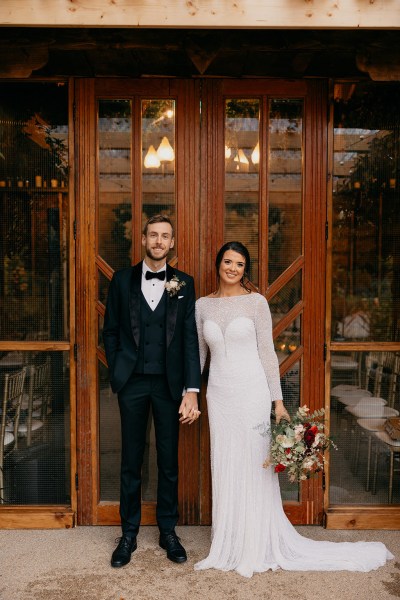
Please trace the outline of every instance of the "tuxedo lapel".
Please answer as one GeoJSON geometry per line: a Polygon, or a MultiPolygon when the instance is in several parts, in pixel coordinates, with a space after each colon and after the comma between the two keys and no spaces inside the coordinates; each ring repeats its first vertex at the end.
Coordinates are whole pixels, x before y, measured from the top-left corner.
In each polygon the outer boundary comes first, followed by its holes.
{"type": "MultiPolygon", "coordinates": [[[[166,326],[166,344],[168,348],[174,334],[177,316],[178,306],[178,298],[177,294],[170,296],[166,291],[167,297],[167,303],[166,326]]],[[[167,264],[166,271],[166,280],[169,282],[175,273],[175,270],[171,266],[167,264]]]]}
{"type": "Polygon", "coordinates": [[[133,337],[137,347],[139,347],[140,337],[140,299],[141,289],[142,267],[142,261],[132,268],[129,293],[129,304],[131,325],[133,337]]]}

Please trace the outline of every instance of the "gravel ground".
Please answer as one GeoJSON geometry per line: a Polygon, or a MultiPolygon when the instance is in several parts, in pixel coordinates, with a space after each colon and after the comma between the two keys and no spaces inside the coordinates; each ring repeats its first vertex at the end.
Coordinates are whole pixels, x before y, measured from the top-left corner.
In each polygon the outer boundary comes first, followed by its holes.
{"type": "Polygon", "coordinates": [[[122,569],[111,569],[110,557],[119,533],[118,527],[78,527],[71,530],[0,530],[0,600],[225,600],[271,599],[275,600],[376,599],[382,600],[400,598],[400,531],[329,531],[319,527],[297,527],[300,533],[313,539],[339,541],[353,541],[364,540],[384,542],[396,558],[381,569],[368,573],[336,572],[308,573],[277,571],[254,575],[251,579],[246,579],[234,572],[223,572],[212,570],[197,572],[193,570],[194,563],[205,556],[209,545],[210,527],[178,527],[177,531],[188,552],[189,561],[181,566],[167,561],[165,552],[158,547],[158,535],[156,527],[142,527],[138,539],[138,550],[133,554],[131,563],[122,569]]]}

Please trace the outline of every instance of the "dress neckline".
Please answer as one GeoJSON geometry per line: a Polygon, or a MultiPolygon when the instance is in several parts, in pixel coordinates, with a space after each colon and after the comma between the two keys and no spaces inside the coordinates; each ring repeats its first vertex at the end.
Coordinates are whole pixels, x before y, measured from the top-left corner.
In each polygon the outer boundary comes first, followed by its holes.
{"type": "Polygon", "coordinates": [[[254,294],[255,296],[255,292],[250,292],[252,293],[229,296],[221,297],[204,296],[203,299],[216,300],[227,300],[253,296],[254,294]]]}

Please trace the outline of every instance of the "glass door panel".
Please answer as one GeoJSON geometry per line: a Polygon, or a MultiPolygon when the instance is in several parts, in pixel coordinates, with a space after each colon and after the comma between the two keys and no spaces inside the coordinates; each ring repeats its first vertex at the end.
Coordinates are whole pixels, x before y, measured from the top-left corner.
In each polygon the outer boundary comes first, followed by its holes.
{"type": "Polygon", "coordinates": [[[71,487],[71,435],[70,426],[71,411],[70,390],[75,378],[70,372],[70,255],[69,251],[70,207],[68,187],[68,86],[62,82],[40,83],[18,83],[0,84],[0,197],[1,209],[0,232],[0,411],[4,419],[0,434],[0,505],[69,505],[73,502],[71,487]],[[7,382],[23,372],[22,396],[10,397],[7,382]]]}
{"type": "Polygon", "coordinates": [[[303,189],[303,101],[296,99],[271,99],[269,103],[268,170],[268,209],[269,213],[268,232],[268,261],[269,283],[275,281],[302,253],[302,217],[303,189]]]}
{"type": "Polygon", "coordinates": [[[142,168],[142,196],[141,201],[143,221],[155,214],[161,213],[168,216],[175,222],[175,210],[176,196],[175,189],[176,183],[175,162],[175,100],[141,100],[142,168]]]}
{"type": "MultiPolygon", "coordinates": [[[[109,283],[115,270],[129,266],[142,258],[141,235],[143,224],[153,214],[164,213],[174,220],[176,216],[175,131],[175,118],[176,102],[172,99],[142,99],[138,97],[116,100],[98,99],[98,179],[99,183],[97,256],[98,280],[97,292],[98,332],[98,388],[100,463],[99,470],[100,478],[99,501],[119,503],[120,443],[120,422],[117,396],[112,393],[108,379],[102,337],[103,320],[109,283]],[[134,126],[139,120],[140,126],[134,126]]],[[[153,418],[150,413],[148,425],[143,469],[142,492],[143,503],[155,504],[157,489],[157,467],[153,418]]],[[[172,250],[169,260],[175,258],[172,250]]]]}
{"type": "Polygon", "coordinates": [[[388,418],[398,417],[400,412],[400,336],[399,319],[400,297],[400,201],[399,189],[400,147],[399,110],[400,90],[399,84],[335,83],[333,147],[332,222],[331,322],[330,389],[331,431],[339,449],[331,455],[329,501],[331,505],[383,505],[400,504],[397,466],[400,455],[399,441],[391,437],[386,429],[388,418]]]}
{"type": "Polygon", "coordinates": [[[131,251],[131,226],[132,178],[131,166],[132,108],[130,100],[100,100],[98,107],[98,181],[99,189],[98,218],[98,254],[112,269],[116,270],[130,265],[131,251]]]}
{"type": "Polygon", "coordinates": [[[225,241],[239,240],[247,246],[252,258],[251,271],[248,275],[251,281],[256,285],[258,284],[258,245],[259,223],[259,194],[260,186],[258,165],[260,158],[259,132],[260,100],[254,100],[228,99],[225,105],[225,231],[225,241]]]}
{"type": "Polygon", "coordinates": [[[398,101],[400,96],[398,87],[359,84],[348,87],[338,84],[336,88],[338,96],[335,108],[332,234],[335,240],[332,256],[332,313],[331,336],[333,341],[343,341],[400,342],[399,316],[400,296],[400,246],[399,242],[400,210],[399,180],[400,148],[398,101]],[[352,90],[350,99],[343,92],[352,90]],[[377,111],[373,110],[377,102],[381,108],[377,111]]]}
{"type": "MultiPolygon", "coordinates": [[[[247,246],[252,260],[251,281],[269,299],[273,321],[275,346],[281,366],[288,408],[293,412],[297,411],[302,393],[302,382],[301,378],[303,293],[301,259],[303,252],[303,230],[302,215],[303,193],[303,99],[270,98],[264,94],[259,97],[238,97],[225,99],[224,147],[225,163],[224,196],[224,241],[239,240],[247,246]]],[[[284,499],[299,501],[300,491],[296,485],[286,485],[283,475],[284,499]]]]}

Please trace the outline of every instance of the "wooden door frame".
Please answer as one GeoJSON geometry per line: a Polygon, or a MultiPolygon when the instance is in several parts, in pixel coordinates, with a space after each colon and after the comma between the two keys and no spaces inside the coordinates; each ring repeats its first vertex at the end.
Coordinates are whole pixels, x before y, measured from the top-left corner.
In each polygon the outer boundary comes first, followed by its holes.
{"type": "MultiPolygon", "coordinates": [[[[194,274],[197,290],[199,286],[199,221],[200,205],[198,197],[200,188],[199,157],[200,114],[197,109],[200,81],[165,79],[146,80],[84,79],[76,80],[76,100],[77,222],[77,320],[79,325],[77,332],[78,354],[78,436],[77,445],[79,485],[78,502],[78,524],[119,524],[119,507],[117,502],[100,502],[98,455],[99,448],[98,439],[99,420],[97,396],[97,358],[105,362],[104,352],[97,346],[98,328],[98,315],[104,314],[104,307],[96,300],[97,268],[102,260],[97,256],[96,239],[96,205],[98,193],[96,178],[97,164],[96,114],[97,98],[131,98],[138,109],[141,98],[178,98],[176,120],[176,157],[183,165],[185,156],[193,155],[196,168],[178,170],[176,181],[176,225],[178,234],[176,248],[179,268],[194,274]]],[[[198,524],[199,514],[200,481],[197,475],[200,469],[200,435],[199,424],[189,427],[182,427],[180,435],[180,471],[179,488],[181,524],[198,524]]],[[[136,190],[140,198],[141,189],[140,174],[141,170],[140,153],[136,152],[133,157],[132,189],[136,190]]],[[[142,523],[155,524],[155,502],[146,502],[142,510],[142,523]]],[[[136,235],[132,250],[132,264],[141,259],[140,235],[136,235]]],[[[133,115],[132,135],[140,139],[140,112],[136,110],[133,115]]],[[[141,223],[142,216],[141,205],[133,206],[133,222],[141,223]]]]}
{"type": "MultiPolygon", "coordinates": [[[[303,284],[309,292],[304,299],[303,380],[304,384],[302,401],[312,408],[324,406],[324,346],[325,300],[323,280],[325,272],[326,172],[327,156],[326,133],[327,80],[300,81],[268,80],[188,80],[166,79],[138,80],[80,79],[75,82],[77,228],[77,280],[78,406],[77,421],[78,425],[77,448],[79,482],[78,505],[78,524],[119,524],[118,504],[114,502],[99,502],[97,374],[97,365],[93,359],[98,332],[97,314],[94,308],[97,279],[96,260],[87,260],[88,256],[96,257],[96,123],[96,98],[163,97],[178,98],[176,122],[176,150],[178,159],[182,165],[185,156],[193,156],[190,167],[178,170],[176,182],[177,214],[177,254],[179,267],[194,275],[198,295],[204,295],[215,287],[213,258],[223,241],[223,216],[224,170],[223,155],[216,151],[224,145],[223,95],[248,97],[261,92],[278,98],[291,97],[304,97],[304,158],[306,167],[303,185],[304,267],[303,284]],[[202,103],[201,116],[197,106],[201,97],[202,103]]],[[[211,520],[211,486],[209,460],[209,440],[205,393],[201,399],[203,415],[199,423],[180,432],[180,474],[179,485],[181,524],[209,524],[211,520]]],[[[294,523],[322,523],[323,499],[321,480],[313,480],[302,486],[301,503],[285,503],[285,510],[294,523]]],[[[149,503],[142,514],[146,523],[155,523],[155,506],[149,503]]],[[[138,244],[133,250],[133,263],[141,258],[138,244]]],[[[133,173],[132,190],[141,185],[133,173]]],[[[134,218],[141,222],[141,206],[134,218]]],[[[132,170],[140,173],[139,164],[132,170]]]]}

